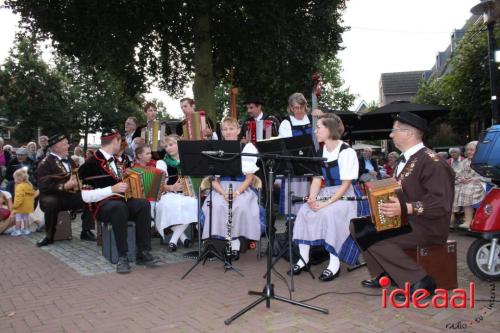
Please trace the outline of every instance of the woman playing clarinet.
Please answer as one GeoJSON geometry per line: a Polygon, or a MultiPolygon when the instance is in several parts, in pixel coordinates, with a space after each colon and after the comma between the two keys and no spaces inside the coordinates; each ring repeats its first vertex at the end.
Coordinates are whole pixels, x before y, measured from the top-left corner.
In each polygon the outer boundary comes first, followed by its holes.
{"type": "Polygon", "coordinates": [[[355,151],[339,139],[345,130],[340,118],[334,114],[327,114],[319,118],[315,131],[318,141],[324,143],[318,154],[328,160],[322,164],[322,177],[315,177],[312,182],[307,204],[303,205],[298,212],[293,231],[293,241],[298,244],[300,253],[304,260],[299,260],[288,273],[296,275],[309,268],[309,250],[311,245],[322,245],[330,255],[329,265],[318,278],[322,281],[330,281],[338,277],[340,270],[340,259],[351,265],[355,263],[359,254],[359,250],[350,235],[349,230],[349,224],[351,219],[357,216],[357,205],[355,201],[347,201],[339,200],[343,195],[354,196],[354,191],[352,183],[358,176],[358,160],[355,151]],[[326,201],[316,201],[317,196],[330,198],[326,201]],[[322,178],[327,186],[321,190],[322,178]]]}
{"type": "MultiPolygon", "coordinates": [[[[213,181],[212,208],[212,236],[218,238],[226,238],[227,234],[228,199],[227,190],[231,183],[233,189],[231,245],[233,260],[239,260],[240,242],[238,237],[244,237],[251,240],[259,240],[261,235],[260,218],[257,193],[251,187],[254,175],[258,168],[256,165],[257,157],[242,156],[242,176],[238,177],[228,177],[222,176],[213,181]]],[[[240,131],[237,120],[231,117],[225,117],[221,124],[221,129],[224,140],[238,140],[238,136],[240,131]]],[[[203,231],[203,238],[209,238],[209,209],[208,204],[209,198],[206,199],[202,209],[205,219],[203,231]]],[[[257,150],[253,144],[247,143],[243,149],[242,153],[257,153],[257,150]]]]}

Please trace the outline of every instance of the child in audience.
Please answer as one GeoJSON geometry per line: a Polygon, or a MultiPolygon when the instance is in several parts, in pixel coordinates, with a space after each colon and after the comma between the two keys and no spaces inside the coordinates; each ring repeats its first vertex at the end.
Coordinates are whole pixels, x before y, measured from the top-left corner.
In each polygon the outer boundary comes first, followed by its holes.
{"type": "Polygon", "coordinates": [[[13,176],[15,184],[15,193],[13,207],[13,212],[15,215],[16,224],[15,229],[10,235],[14,236],[26,235],[30,234],[29,223],[29,215],[34,212],[35,191],[28,179],[28,173],[26,168],[22,168],[15,171],[13,176]]]}

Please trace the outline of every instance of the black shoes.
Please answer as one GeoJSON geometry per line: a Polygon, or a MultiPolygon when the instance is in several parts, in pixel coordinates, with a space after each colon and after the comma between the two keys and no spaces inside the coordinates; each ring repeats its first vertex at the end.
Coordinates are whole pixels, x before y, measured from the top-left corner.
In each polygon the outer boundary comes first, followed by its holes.
{"type": "Polygon", "coordinates": [[[308,271],[310,266],[309,264],[304,265],[306,266],[301,267],[297,264],[295,264],[292,269],[287,272],[288,275],[298,275],[303,271],[308,271]]]}
{"type": "Polygon", "coordinates": [[[319,280],[324,282],[331,281],[338,277],[339,277],[340,273],[340,267],[339,269],[334,275],[333,272],[328,269],[325,269],[319,277],[319,280]]]}
{"type": "Polygon", "coordinates": [[[191,240],[187,238],[186,238],[183,243],[184,248],[190,248],[191,246],[191,240]]]}
{"type": "Polygon", "coordinates": [[[156,264],[156,258],[153,256],[147,251],[145,251],[138,253],[136,256],[136,265],[153,266],[156,264]]]}
{"type": "Polygon", "coordinates": [[[240,256],[240,251],[236,250],[232,250],[231,253],[231,257],[233,261],[235,261],[239,260],[240,256]]]}
{"type": "Polygon", "coordinates": [[[168,246],[169,251],[172,252],[176,252],[177,248],[177,245],[173,243],[169,243],[168,246]]]}
{"type": "Polygon", "coordinates": [[[117,273],[122,274],[130,273],[130,267],[129,263],[128,258],[127,256],[120,256],[118,259],[116,270],[117,273]]]}
{"type": "Polygon", "coordinates": [[[43,238],[43,239],[36,243],[37,247],[41,247],[49,245],[53,243],[53,240],[46,237],[43,238]]]}
{"type": "MultiPolygon", "coordinates": [[[[421,279],[422,280],[416,282],[410,286],[410,291],[409,295],[410,299],[410,303],[412,300],[412,296],[415,291],[419,289],[423,289],[427,290],[430,294],[429,298],[430,297],[433,296],[437,287],[435,280],[430,276],[428,275],[421,279]]],[[[398,293],[395,297],[395,298],[398,302],[402,302],[406,301],[406,296],[403,294],[398,293]]]]}
{"type": "Polygon", "coordinates": [[[96,237],[95,236],[92,232],[93,231],[87,230],[82,230],[80,237],[81,240],[86,241],[96,241],[96,237]]]}
{"type": "MultiPolygon", "coordinates": [[[[361,283],[363,287],[370,288],[381,288],[381,286],[379,282],[379,279],[385,276],[390,278],[386,272],[383,272],[378,276],[372,279],[363,280],[361,283]]],[[[392,280],[391,278],[391,284],[394,284],[392,280]]]]}

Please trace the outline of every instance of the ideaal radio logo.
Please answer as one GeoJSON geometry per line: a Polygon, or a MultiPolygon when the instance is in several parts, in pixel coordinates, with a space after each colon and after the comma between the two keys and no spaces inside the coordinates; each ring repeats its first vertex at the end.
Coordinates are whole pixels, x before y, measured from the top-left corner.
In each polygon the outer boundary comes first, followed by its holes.
{"type": "MultiPolygon", "coordinates": [[[[475,283],[470,281],[468,289],[457,288],[449,292],[444,289],[436,289],[433,297],[426,289],[418,289],[410,293],[410,283],[405,283],[404,289],[396,288],[389,293],[386,288],[390,286],[391,282],[389,278],[384,276],[379,279],[379,283],[382,288],[382,307],[387,309],[388,303],[395,308],[410,308],[410,305],[417,309],[423,309],[431,306],[435,308],[442,309],[452,308],[453,309],[475,309],[475,283]],[[395,297],[399,295],[405,296],[403,301],[397,301],[395,297]]],[[[466,329],[483,321],[486,314],[493,309],[495,301],[495,295],[496,287],[493,281],[490,285],[490,296],[488,305],[481,309],[480,313],[471,320],[463,320],[453,323],[448,323],[444,326],[448,329],[466,329]]]]}

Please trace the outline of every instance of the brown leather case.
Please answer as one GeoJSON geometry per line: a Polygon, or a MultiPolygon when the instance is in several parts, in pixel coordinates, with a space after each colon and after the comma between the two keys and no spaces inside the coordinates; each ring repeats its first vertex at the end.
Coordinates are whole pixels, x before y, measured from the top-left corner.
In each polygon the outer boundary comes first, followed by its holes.
{"type": "Polygon", "coordinates": [[[448,289],[453,289],[457,288],[457,243],[453,240],[448,240],[447,244],[426,246],[419,246],[415,249],[409,249],[405,250],[406,254],[413,258],[419,266],[425,269],[428,274],[436,281],[437,288],[448,289]]]}
{"type": "Polygon", "coordinates": [[[72,238],[71,220],[69,211],[62,211],[60,212],[59,212],[57,221],[56,230],[54,237],[54,241],[67,240],[71,240],[72,238]]]}

